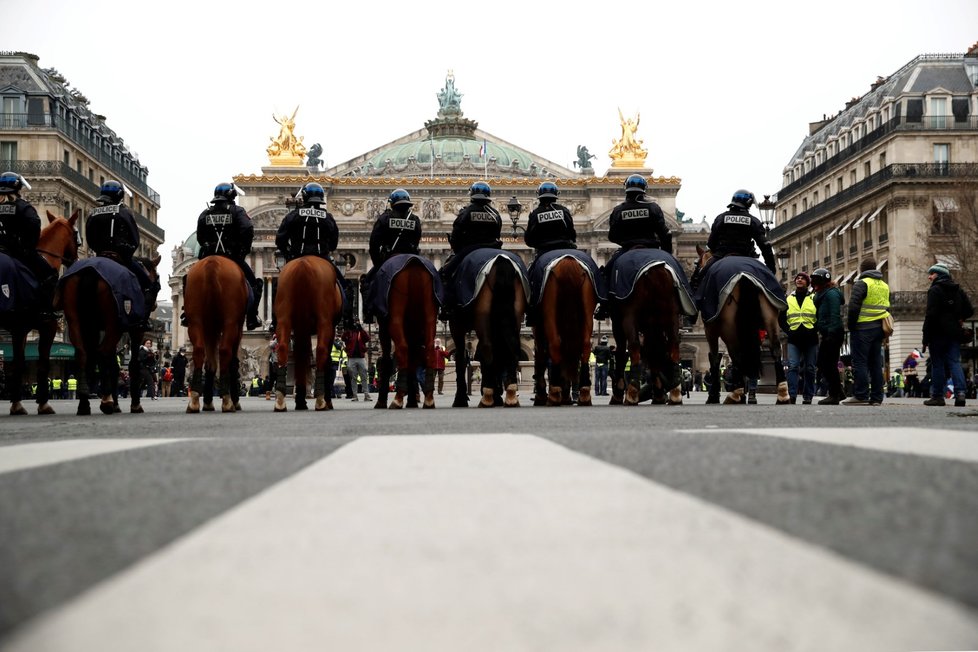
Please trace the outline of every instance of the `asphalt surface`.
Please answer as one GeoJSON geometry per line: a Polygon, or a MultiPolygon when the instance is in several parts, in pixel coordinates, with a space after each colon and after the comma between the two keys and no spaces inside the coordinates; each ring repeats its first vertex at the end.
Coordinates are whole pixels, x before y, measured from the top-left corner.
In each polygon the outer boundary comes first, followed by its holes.
{"type": "Polygon", "coordinates": [[[184,415],[185,399],[144,400],[145,414],[75,416],[73,402],[54,401],[57,416],[0,417],[0,461],[5,447],[75,440],[181,440],[177,442],[0,472],[0,635],[9,635],[42,614],[68,602],[233,508],[365,437],[513,433],[532,435],[727,511],[957,605],[978,619],[978,459],[978,403],[966,408],[925,408],[919,399],[893,400],[880,407],[773,406],[773,396],[761,396],[758,406],[705,406],[705,394],[696,393],[682,406],[595,407],[448,409],[450,396],[437,396],[438,410],[374,410],[371,403],[334,399],[335,410],[298,412],[276,413],[264,398],[243,398],[241,413],[184,415]],[[938,455],[894,452],[872,445],[818,442],[804,434],[792,440],[771,432],[830,428],[882,437],[916,427],[912,438],[927,438],[932,431],[959,431],[966,454],[938,455]]]}

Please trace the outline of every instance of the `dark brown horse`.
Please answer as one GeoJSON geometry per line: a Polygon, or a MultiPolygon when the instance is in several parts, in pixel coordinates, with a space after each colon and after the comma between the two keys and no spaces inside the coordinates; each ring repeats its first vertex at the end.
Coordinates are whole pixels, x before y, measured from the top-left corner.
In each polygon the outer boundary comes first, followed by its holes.
{"type": "Polygon", "coordinates": [[[615,379],[614,377],[611,404],[637,405],[642,384],[647,375],[651,378],[652,403],[676,405],[682,404],[681,373],[679,362],[680,326],[682,311],[673,278],[666,264],[650,267],[636,278],[631,294],[612,309],[612,326],[614,337],[619,346],[616,352],[615,379]],[[630,367],[626,378],[626,361],[630,367]]]}
{"type": "MultiPolygon", "coordinates": [[[[119,370],[117,347],[123,335],[128,334],[132,350],[129,364],[131,413],[143,413],[140,403],[141,381],[141,367],[136,347],[141,342],[144,329],[138,326],[126,327],[120,319],[118,307],[112,289],[93,267],[66,277],[61,286],[60,295],[71,340],[75,347],[76,361],[81,373],[78,384],[78,415],[91,415],[90,392],[98,380],[101,411],[107,415],[121,411],[114,394],[118,384],[119,370]]],[[[162,257],[158,255],[151,259],[135,258],[136,262],[142,266],[152,283],[158,280],[157,267],[162,257]]],[[[152,305],[144,307],[148,315],[156,309],[154,296],[152,305]]]]}
{"type": "MultiPolygon", "coordinates": [[[[777,404],[786,404],[790,402],[781,355],[778,318],[781,308],[773,304],[764,293],[751,280],[741,279],[733,288],[721,307],[716,317],[704,323],[706,337],[710,350],[710,387],[707,404],[719,404],[721,354],[718,349],[721,338],[726,346],[735,373],[733,387],[724,400],[724,404],[739,404],[745,401],[744,379],[759,379],[761,370],[760,345],[759,331],[765,329],[774,363],[777,386],[777,404]]],[[[711,256],[709,251],[697,245],[698,269],[704,269],[711,256]]]]}
{"type": "Polygon", "coordinates": [[[277,375],[275,412],[287,411],[285,400],[287,366],[290,352],[290,339],[294,342],[295,382],[295,410],[306,410],[306,389],[312,351],[311,337],[316,336],[315,363],[315,410],[332,409],[331,390],[335,374],[331,366],[330,353],[337,323],[341,315],[343,297],[337,281],[337,272],[332,263],[320,257],[309,255],[289,261],[280,273],[274,305],[277,324],[277,375]]]}
{"type": "Polygon", "coordinates": [[[406,395],[409,407],[417,407],[417,369],[425,368],[423,408],[434,408],[434,382],[436,359],[434,345],[437,323],[437,307],[433,277],[420,259],[413,257],[392,279],[388,294],[388,315],[378,316],[379,336],[381,347],[381,356],[378,362],[378,399],[374,409],[386,409],[389,390],[389,381],[396,364],[397,378],[395,395],[389,407],[393,409],[402,409],[406,395]]]}
{"type": "MultiPolygon", "coordinates": [[[[462,345],[468,332],[474,330],[478,339],[476,358],[481,362],[482,378],[482,397],[478,407],[492,407],[499,404],[509,407],[519,407],[518,390],[518,372],[520,345],[520,328],[525,314],[527,299],[523,276],[509,259],[497,258],[491,267],[475,299],[465,307],[457,310],[449,321],[451,335],[457,347],[462,345]]],[[[457,389],[453,407],[467,407],[468,399],[465,378],[466,356],[456,355],[457,389]]]]}
{"type": "MultiPolygon", "coordinates": [[[[26,415],[27,411],[22,404],[22,392],[26,363],[25,357],[26,339],[31,330],[38,330],[37,398],[38,414],[55,414],[49,403],[50,350],[58,327],[57,321],[52,319],[42,320],[36,309],[18,311],[14,313],[0,313],[0,326],[11,333],[13,358],[5,364],[6,384],[11,400],[10,415],[26,415]]],[[[41,232],[37,249],[53,270],[59,270],[63,264],[69,267],[77,258],[78,233],[74,228],[80,213],[76,211],[67,219],[47,212],[48,223],[41,232]]]]}
{"type": "Polygon", "coordinates": [[[535,343],[535,390],[534,405],[556,406],[571,403],[571,385],[576,381],[579,386],[578,405],[591,406],[591,380],[589,364],[593,326],[593,315],[598,299],[590,274],[575,258],[566,257],[558,260],[548,274],[537,309],[539,317],[533,327],[535,343]],[[549,393],[545,374],[549,367],[549,393]]]}
{"type": "Polygon", "coordinates": [[[234,412],[236,407],[234,399],[238,382],[236,361],[242,337],[242,328],[248,301],[248,291],[244,273],[237,263],[225,256],[208,256],[193,265],[187,274],[185,293],[185,313],[187,317],[188,336],[193,346],[193,373],[189,391],[188,413],[197,413],[201,410],[200,402],[201,392],[205,393],[205,410],[213,409],[204,386],[213,388],[215,374],[218,378],[223,412],[234,412]]]}

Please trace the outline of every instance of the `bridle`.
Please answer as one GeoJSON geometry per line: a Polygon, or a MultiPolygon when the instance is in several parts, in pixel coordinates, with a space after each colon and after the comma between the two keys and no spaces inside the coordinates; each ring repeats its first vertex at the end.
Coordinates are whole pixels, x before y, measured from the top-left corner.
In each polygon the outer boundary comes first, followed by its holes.
{"type": "Polygon", "coordinates": [[[78,257],[78,251],[81,245],[81,239],[80,234],[77,229],[72,228],[74,244],[75,243],[74,254],[71,258],[65,255],[39,248],[36,248],[36,251],[41,254],[55,260],[59,260],[64,267],[69,267],[77,261],[78,257]]]}

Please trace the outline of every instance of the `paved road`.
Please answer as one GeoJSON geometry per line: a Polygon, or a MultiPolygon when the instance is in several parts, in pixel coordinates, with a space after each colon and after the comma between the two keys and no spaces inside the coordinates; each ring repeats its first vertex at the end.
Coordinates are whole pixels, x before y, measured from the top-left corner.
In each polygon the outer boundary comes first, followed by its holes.
{"type": "Polygon", "coordinates": [[[0,417],[0,645],[5,650],[335,650],[964,649],[978,649],[978,409],[924,408],[919,400],[894,401],[880,407],[770,406],[702,406],[703,394],[683,406],[382,411],[340,399],[334,412],[274,414],[264,399],[245,399],[242,413],[185,415],[182,398],[145,402],[148,414],[76,417],[70,404],[58,401],[56,417],[0,417]]]}

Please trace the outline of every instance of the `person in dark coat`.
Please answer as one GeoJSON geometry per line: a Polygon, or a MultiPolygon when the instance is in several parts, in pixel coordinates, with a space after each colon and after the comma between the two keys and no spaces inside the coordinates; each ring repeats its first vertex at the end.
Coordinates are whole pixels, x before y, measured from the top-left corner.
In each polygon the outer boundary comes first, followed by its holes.
{"type": "Polygon", "coordinates": [[[974,312],[971,302],[959,285],[953,282],[949,270],[945,265],[935,264],[928,269],[928,279],[932,282],[927,294],[927,304],[923,328],[923,352],[930,348],[931,375],[930,396],[923,404],[929,406],[944,406],[946,382],[949,373],[953,383],[956,407],[965,407],[966,383],[960,361],[960,350],[962,326],[963,321],[970,318],[974,312]]]}
{"type": "Polygon", "coordinates": [[[827,388],[826,397],[819,401],[818,405],[837,405],[846,397],[842,384],[842,378],[839,372],[838,364],[845,333],[845,329],[841,311],[845,301],[841,290],[832,282],[828,268],[820,268],[813,271],[811,277],[812,285],[815,291],[814,300],[817,315],[815,328],[820,338],[816,365],[819,373],[827,388]]]}

